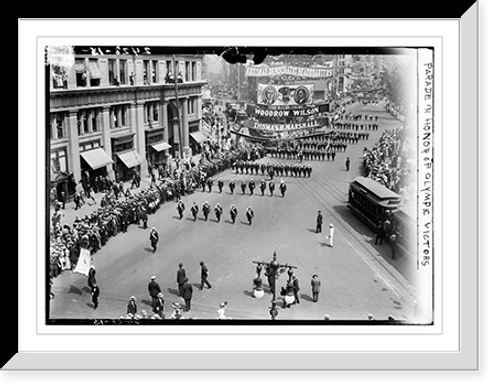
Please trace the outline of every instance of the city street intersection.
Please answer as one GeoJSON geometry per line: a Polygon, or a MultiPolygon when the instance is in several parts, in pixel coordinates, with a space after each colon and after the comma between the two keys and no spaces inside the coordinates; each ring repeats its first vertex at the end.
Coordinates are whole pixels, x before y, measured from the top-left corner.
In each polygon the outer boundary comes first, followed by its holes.
{"type": "MultiPolygon", "coordinates": [[[[182,313],[186,319],[216,319],[220,302],[227,301],[226,316],[238,320],[269,320],[270,292],[260,299],[253,298],[252,282],[256,274],[254,261],[269,261],[276,251],[278,263],[295,265],[300,288],[300,303],[285,309],[281,307],[283,302],[278,289],[286,285],[287,274],[282,274],[277,282],[278,320],[321,320],[327,313],[332,320],[366,320],[370,313],[376,320],[386,320],[390,314],[397,320],[407,321],[413,318],[415,294],[411,267],[403,257],[391,261],[389,245],[374,245],[374,233],[349,211],[346,201],[349,184],[360,172],[364,147],[373,148],[383,130],[399,127],[401,123],[386,112],[383,106],[355,104],[347,107],[347,112],[378,115],[379,130],[370,132],[370,138],[348,146],[346,152],[337,154],[335,161],[303,161],[313,168],[311,177],[275,177],[276,185],[283,178],[289,188],[284,198],[278,191],[271,197],[268,190],[262,197],[258,185],[262,178],[269,180],[269,176],[241,174],[228,170],[213,178],[216,185],[219,176],[225,181],[222,194],[215,185],[211,193],[198,190],[183,198],[187,210],[180,221],[175,202],[164,203],[157,212],[149,216],[148,229],[133,224],[126,232],[110,238],[107,244],[92,257],[97,273],[97,282],[101,291],[99,307],[94,310],[86,276],[66,271],[53,280],[52,292],[56,295],[50,302],[49,318],[54,319],[78,319],[117,318],[126,316],[127,302],[132,295],[137,298],[138,311],[146,310],[151,316],[151,301],[147,288],[151,276],[155,275],[165,297],[165,313],[168,319],[173,302],[185,303],[178,295],[176,276],[178,265],[181,261],[194,288],[191,311],[182,313]],[[193,200],[200,206],[206,201],[213,207],[207,222],[200,213],[195,223],[189,210],[193,200]],[[203,259],[209,270],[209,281],[214,287],[200,291],[200,264],[203,259]],[[310,282],[315,273],[321,281],[319,302],[313,303],[310,282]],[[239,183],[253,178],[257,185],[254,195],[241,194],[239,183]],[[158,251],[153,254],[149,241],[149,231],[153,226],[159,233],[158,251]],[[316,216],[319,210],[324,216],[322,233],[315,234],[316,216]],[[223,207],[223,218],[218,224],[212,210],[217,202],[223,207]],[[246,223],[245,210],[250,205],[256,214],[251,226],[246,223]],[[238,208],[238,216],[233,226],[228,214],[232,203],[238,208]],[[327,236],[330,223],[335,227],[334,246],[330,248],[327,236]],[[237,183],[234,195],[230,193],[227,184],[231,178],[237,183]],[[351,170],[346,172],[344,165],[346,156],[351,158],[351,170]]],[[[76,214],[83,215],[86,209],[75,213],[71,202],[66,207],[65,222],[71,224],[76,214]]],[[[261,162],[298,163],[298,161],[265,157],[261,162]]],[[[267,279],[263,275],[264,286],[267,290],[267,279]]]]}

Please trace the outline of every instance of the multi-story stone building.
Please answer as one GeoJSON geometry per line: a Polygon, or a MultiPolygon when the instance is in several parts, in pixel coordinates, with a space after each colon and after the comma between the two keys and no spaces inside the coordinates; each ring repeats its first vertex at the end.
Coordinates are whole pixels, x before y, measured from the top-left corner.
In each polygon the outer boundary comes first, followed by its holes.
{"type": "Polygon", "coordinates": [[[204,139],[201,133],[202,107],[202,87],[205,83],[201,77],[201,57],[189,54],[172,54],[171,47],[168,51],[161,48],[102,48],[74,47],[74,64],[66,68],[53,64],[48,68],[49,92],[47,123],[47,140],[50,147],[50,180],[59,193],[67,188],[66,179],[70,173],[77,184],[81,180],[83,171],[87,171],[92,179],[98,175],[106,175],[117,181],[127,181],[136,172],[144,178],[149,168],[181,153],[189,156],[193,147],[204,139]],[[177,94],[174,79],[174,72],[178,75],[177,94]]]}

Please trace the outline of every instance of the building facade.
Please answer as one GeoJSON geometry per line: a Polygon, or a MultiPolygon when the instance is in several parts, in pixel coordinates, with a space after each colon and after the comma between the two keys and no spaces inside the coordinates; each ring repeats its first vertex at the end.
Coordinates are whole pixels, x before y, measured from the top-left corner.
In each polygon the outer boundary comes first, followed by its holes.
{"type": "Polygon", "coordinates": [[[385,66],[385,60],[386,56],[382,55],[366,55],[340,54],[336,56],[335,67],[335,87],[336,97],[343,97],[350,93],[355,93],[359,91],[369,90],[378,88],[378,84],[385,66]]]}
{"type": "Polygon", "coordinates": [[[201,56],[164,53],[137,50],[132,53],[126,50],[113,51],[90,48],[75,48],[74,64],[66,68],[55,65],[48,66],[49,96],[47,127],[47,138],[50,142],[50,180],[59,193],[65,189],[64,180],[70,173],[77,184],[85,174],[92,178],[103,175],[117,181],[127,181],[136,173],[144,177],[150,168],[166,162],[172,157],[191,155],[190,146],[200,141],[202,113],[202,87],[205,83],[201,77],[201,56]],[[174,77],[177,78],[177,95],[174,77]]]}

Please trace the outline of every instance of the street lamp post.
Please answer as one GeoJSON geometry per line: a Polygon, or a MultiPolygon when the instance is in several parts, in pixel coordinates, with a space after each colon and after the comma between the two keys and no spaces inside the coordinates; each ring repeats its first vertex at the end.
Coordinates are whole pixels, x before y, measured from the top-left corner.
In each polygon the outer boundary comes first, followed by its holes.
{"type": "Polygon", "coordinates": [[[260,271],[264,265],[266,269],[266,274],[269,279],[269,283],[272,295],[271,306],[269,312],[272,320],[275,320],[278,314],[278,311],[276,301],[276,296],[277,282],[279,275],[288,269],[290,276],[292,269],[298,268],[288,264],[282,264],[278,263],[276,251],[274,251],[272,259],[269,262],[253,261],[254,264],[257,264],[257,269],[258,275],[260,275],[260,271]]]}

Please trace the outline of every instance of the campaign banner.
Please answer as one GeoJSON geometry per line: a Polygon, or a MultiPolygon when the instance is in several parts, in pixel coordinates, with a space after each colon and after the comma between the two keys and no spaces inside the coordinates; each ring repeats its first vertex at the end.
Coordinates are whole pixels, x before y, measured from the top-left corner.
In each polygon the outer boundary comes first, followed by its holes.
{"type": "Polygon", "coordinates": [[[314,90],[314,84],[288,85],[260,84],[259,82],[258,87],[258,94],[257,103],[274,106],[277,105],[300,105],[311,104],[314,90]]]}
{"type": "Polygon", "coordinates": [[[321,68],[303,67],[287,65],[281,65],[279,66],[273,66],[269,67],[265,66],[247,66],[245,71],[246,77],[268,77],[284,75],[290,75],[298,77],[309,78],[329,78],[333,76],[333,68],[321,68]]]}
{"type": "Polygon", "coordinates": [[[329,103],[324,104],[312,105],[304,107],[296,106],[285,106],[257,105],[247,104],[246,111],[249,116],[272,118],[283,118],[307,116],[315,115],[329,111],[329,103]]]}
{"type": "Polygon", "coordinates": [[[245,126],[250,129],[267,132],[286,132],[302,130],[317,128],[328,125],[328,120],[325,118],[320,118],[309,121],[301,122],[277,123],[262,123],[258,121],[252,120],[245,120],[245,126]]]}

